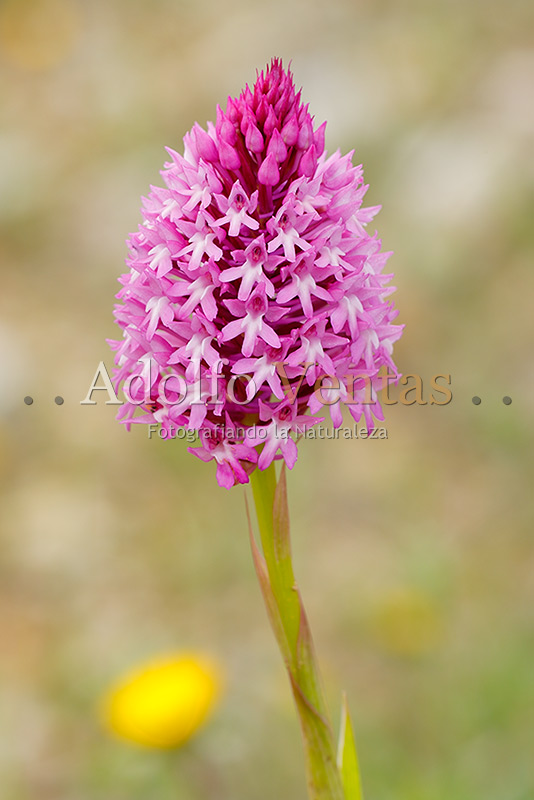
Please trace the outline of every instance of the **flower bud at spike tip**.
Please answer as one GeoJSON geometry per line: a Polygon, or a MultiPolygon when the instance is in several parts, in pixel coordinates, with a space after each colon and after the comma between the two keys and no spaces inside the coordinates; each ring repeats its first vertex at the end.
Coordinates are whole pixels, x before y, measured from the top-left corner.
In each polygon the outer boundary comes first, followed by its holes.
{"type": "Polygon", "coordinates": [[[279,170],[276,158],[272,153],[269,153],[259,169],[258,175],[258,179],[261,184],[271,186],[276,185],[279,179],[279,170]]]}
{"type": "Polygon", "coordinates": [[[238,170],[241,164],[239,155],[234,147],[233,147],[222,138],[219,143],[219,150],[221,165],[230,170],[238,170]]]}
{"type": "Polygon", "coordinates": [[[245,138],[247,149],[252,152],[257,153],[261,153],[264,148],[264,141],[262,136],[255,124],[250,124],[247,129],[245,138]]]}
{"type": "Polygon", "coordinates": [[[302,175],[308,177],[312,176],[314,174],[317,164],[317,160],[315,152],[315,147],[313,144],[303,155],[299,165],[299,175],[302,175]]]}
{"type": "Polygon", "coordinates": [[[206,131],[205,131],[197,124],[194,129],[196,146],[200,157],[207,162],[214,162],[218,160],[218,152],[216,144],[206,131]]]}
{"type": "Polygon", "coordinates": [[[313,142],[313,128],[310,119],[305,119],[300,129],[298,136],[298,146],[300,150],[307,150],[313,142]]]}
{"type": "Polygon", "coordinates": [[[319,126],[313,135],[313,138],[317,154],[320,155],[324,152],[325,146],[325,137],[326,121],[319,126]]]}
{"type": "Polygon", "coordinates": [[[237,135],[235,127],[233,123],[229,119],[225,119],[222,124],[221,129],[221,135],[222,139],[230,145],[234,146],[237,141],[237,135]]]}
{"type": "Polygon", "coordinates": [[[278,163],[282,163],[287,157],[287,149],[279,132],[275,129],[271,137],[267,150],[268,155],[272,154],[278,163]]]}
{"type": "Polygon", "coordinates": [[[273,106],[269,106],[266,120],[264,126],[264,131],[267,136],[270,136],[273,132],[277,125],[277,118],[272,107],[273,106]]]}
{"type": "Polygon", "coordinates": [[[285,124],[283,128],[281,133],[284,143],[288,146],[293,146],[297,143],[299,135],[299,131],[298,122],[296,114],[293,114],[289,120],[285,124]]]}

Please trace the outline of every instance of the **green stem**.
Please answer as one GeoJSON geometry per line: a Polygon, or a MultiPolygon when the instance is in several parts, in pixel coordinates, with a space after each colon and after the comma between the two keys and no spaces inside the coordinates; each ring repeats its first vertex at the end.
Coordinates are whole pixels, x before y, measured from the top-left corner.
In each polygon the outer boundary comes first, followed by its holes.
{"type": "Polygon", "coordinates": [[[336,761],[336,746],[309,627],[299,590],[296,584],[292,565],[285,471],[283,466],[277,483],[274,464],[263,472],[256,470],[251,477],[251,481],[263,554],[260,553],[252,535],[251,540],[255,565],[272,626],[287,669],[301,727],[304,745],[308,788],[310,800],[344,800],[345,796],[340,773],[336,761]]]}

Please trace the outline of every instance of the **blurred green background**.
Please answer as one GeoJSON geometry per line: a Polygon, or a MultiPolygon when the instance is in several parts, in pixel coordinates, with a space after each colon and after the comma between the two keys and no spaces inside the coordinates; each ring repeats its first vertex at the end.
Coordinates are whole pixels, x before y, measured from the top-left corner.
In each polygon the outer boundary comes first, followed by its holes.
{"type": "Polygon", "coordinates": [[[349,692],[368,800],[531,800],[534,796],[534,523],[533,501],[534,9],[530,1],[383,0],[246,3],[151,1],[1,0],[0,5],[0,258],[2,272],[0,298],[0,795],[3,800],[292,800],[305,797],[299,735],[288,688],[255,581],[247,539],[242,488],[225,492],[215,484],[214,469],[187,455],[184,444],[149,441],[144,426],[127,433],[115,420],[113,406],[80,407],[99,361],[112,361],[104,338],[117,335],[110,314],[125,253],[124,238],[139,222],[140,197],[159,178],[166,144],[180,150],[182,137],[196,119],[203,124],[275,54],[293,62],[294,75],[318,122],[328,119],[327,148],[355,149],[369,183],[368,204],[384,204],[376,223],[386,248],[395,250],[396,301],[407,329],[395,352],[403,373],[451,373],[454,398],[448,406],[391,406],[387,411],[387,441],[304,441],[289,483],[296,566],[337,720],[341,686],[349,692]],[[138,751],[106,737],[94,710],[109,681],[144,657],[180,648],[196,648],[220,659],[227,672],[226,696],[210,724],[186,749],[171,755],[138,751]]]}

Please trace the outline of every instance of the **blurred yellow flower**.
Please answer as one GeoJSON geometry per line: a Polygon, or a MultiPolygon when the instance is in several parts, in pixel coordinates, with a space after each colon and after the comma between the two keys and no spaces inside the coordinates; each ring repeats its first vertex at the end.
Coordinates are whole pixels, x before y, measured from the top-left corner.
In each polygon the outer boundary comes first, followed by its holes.
{"type": "Polygon", "coordinates": [[[189,739],[205,721],[214,707],[220,694],[222,683],[222,672],[219,666],[193,653],[172,655],[148,662],[122,678],[110,690],[103,701],[102,714],[106,727],[119,737],[143,746],[163,749],[179,747],[189,739]]]}
{"type": "Polygon", "coordinates": [[[432,598],[422,591],[407,586],[390,592],[382,598],[375,610],[373,621],[375,635],[384,649],[398,656],[407,657],[419,657],[429,652],[437,645],[442,633],[442,621],[438,610],[432,598]]]}

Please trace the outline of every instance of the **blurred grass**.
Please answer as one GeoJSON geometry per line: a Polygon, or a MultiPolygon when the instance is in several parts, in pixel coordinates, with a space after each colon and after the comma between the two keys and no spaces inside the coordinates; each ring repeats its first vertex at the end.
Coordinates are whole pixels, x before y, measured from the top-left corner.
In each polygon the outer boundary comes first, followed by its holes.
{"type": "Polygon", "coordinates": [[[2,267],[0,373],[0,636],[0,783],[4,800],[134,800],[146,797],[227,800],[304,798],[297,724],[250,564],[242,492],[216,489],[212,468],[189,457],[183,444],[148,441],[141,427],[128,434],[114,421],[112,407],[79,407],[99,361],[112,362],[104,340],[114,334],[110,308],[125,254],[124,238],[139,222],[139,196],[158,181],[166,144],[177,147],[195,119],[202,122],[275,54],[289,60],[318,121],[328,118],[327,147],[355,148],[370,183],[368,203],[384,203],[376,224],[387,248],[395,249],[396,301],[407,329],[396,354],[403,373],[452,373],[453,402],[447,407],[391,407],[387,413],[388,441],[303,441],[290,485],[297,570],[310,614],[332,704],[339,707],[338,687],[347,687],[367,794],[372,800],[531,800],[534,790],[531,760],[534,693],[533,401],[532,334],[534,168],[533,143],[534,12],[528,2],[361,2],[245,4],[179,3],[5,1],[0,4],[0,259],[2,267]],[[200,737],[174,756],[141,752],[109,740],[98,726],[95,704],[110,680],[137,660],[178,646],[212,650],[227,666],[229,685],[221,710],[200,737]]]}

